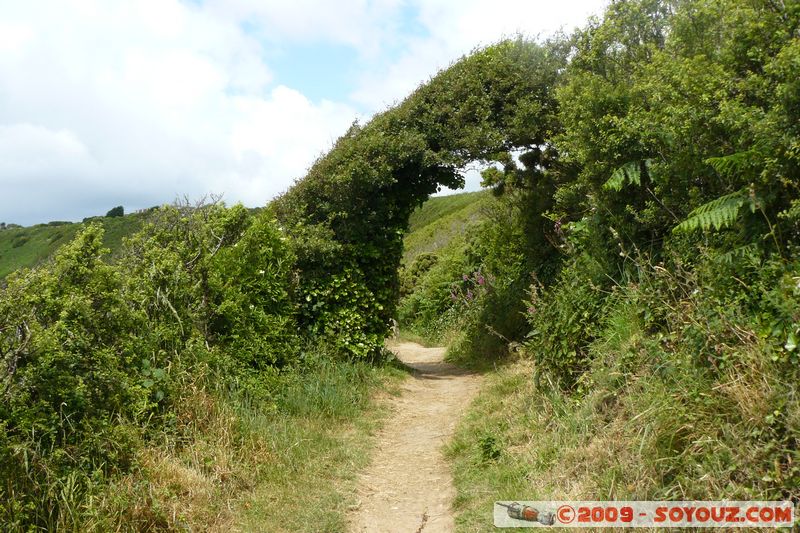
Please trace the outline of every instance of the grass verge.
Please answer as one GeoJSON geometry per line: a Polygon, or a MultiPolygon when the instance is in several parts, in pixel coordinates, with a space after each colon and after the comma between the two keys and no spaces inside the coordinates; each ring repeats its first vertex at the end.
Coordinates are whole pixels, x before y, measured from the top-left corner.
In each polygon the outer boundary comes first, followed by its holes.
{"type": "Polygon", "coordinates": [[[455,501],[457,532],[492,531],[492,503],[497,500],[797,500],[795,448],[792,440],[799,418],[796,384],[782,376],[775,365],[763,356],[763,348],[756,339],[732,349],[725,369],[710,369],[691,354],[670,347],[648,333],[622,308],[610,319],[602,336],[591,345],[592,365],[575,392],[563,392],[530,360],[520,359],[487,376],[484,387],[458,427],[446,453],[453,466],[457,495],[455,501]]]}
{"type": "Polygon", "coordinates": [[[303,367],[275,378],[273,397],[254,401],[229,392],[213,392],[204,387],[190,387],[183,398],[174,405],[174,430],[138,451],[132,471],[112,481],[100,477],[94,485],[88,478],[52,488],[60,493],[61,511],[54,527],[64,532],[181,531],[337,532],[346,529],[345,515],[358,471],[369,459],[370,438],[384,417],[381,398],[394,393],[406,373],[393,364],[378,366],[340,361],[314,353],[303,367]],[[90,487],[76,491],[70,487],[90,487]]]}

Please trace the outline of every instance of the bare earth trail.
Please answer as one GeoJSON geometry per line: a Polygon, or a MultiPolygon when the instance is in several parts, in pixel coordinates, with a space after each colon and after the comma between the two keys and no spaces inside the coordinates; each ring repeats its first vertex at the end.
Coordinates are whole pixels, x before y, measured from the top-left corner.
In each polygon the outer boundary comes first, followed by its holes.
{"type": "Polygon", "coordinates": [[[426,348],[415,343],[404,342],[390,346],[400,359],[416,372],[405,382],[400,396],[390,400],[391,414],[377,437],[376,449],[371,463],[360,476],[358,487],[359,505],[348,516],[351,531],[359,533],[440,533],[454,531],[454,523],[451,507],[455,492],[449,467],[442,454],[442,448],[453,432],[458,421],[479,389],[480,376],[442,361],[445,348],[426,348]]]}

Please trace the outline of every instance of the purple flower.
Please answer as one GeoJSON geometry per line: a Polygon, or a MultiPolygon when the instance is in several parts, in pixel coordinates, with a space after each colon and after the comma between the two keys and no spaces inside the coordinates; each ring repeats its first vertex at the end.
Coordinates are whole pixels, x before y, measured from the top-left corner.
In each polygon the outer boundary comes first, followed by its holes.
{"type": "Polygon", "coordinates": [[[473,298],[473,294],[471,290],[468,290],[466,296],[466,297],[468,300],[472,300],[473,298]]]}
{"type": "Polygon", "coordinates": [[[462,277],[463,281],[467,281],[469,280],[469,276],[467,274],[463,274],[462,277]]]}
{"type": "Polygon", "coordinates": [[[482,286],[483,285],[485,284],[485,278],[480,274],[478,274],[476,280],[477,278],[477,283],[482,286]]]}
{"type": "Polygon", "coordinates": [[[527,309],[528,314],[532,315],[535,314],[536,310],[535,307],[531,306],[527,309]]]}

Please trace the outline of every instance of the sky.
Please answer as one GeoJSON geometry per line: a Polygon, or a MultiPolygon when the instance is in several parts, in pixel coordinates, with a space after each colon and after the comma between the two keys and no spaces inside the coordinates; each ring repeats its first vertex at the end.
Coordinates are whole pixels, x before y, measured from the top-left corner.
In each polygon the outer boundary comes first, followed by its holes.
{"type": "MultiPolygon", "coordinates": [[[[81,220],[123,204],[127,213],[182,198],[198,199],[208,194],[222,195],[225,202],[259,207],[291,186],[356,119],[361,122],[401,100],[416,87],[471,50],[519,33],[539,38],[584,25],[590,15],[600,15],[607,0],[169,0],[0,0],[0,222],[28,225],[53,220],[81,220]]],[[[468,189],[478,188],[475,172],[468,175],[468,189]]]]}

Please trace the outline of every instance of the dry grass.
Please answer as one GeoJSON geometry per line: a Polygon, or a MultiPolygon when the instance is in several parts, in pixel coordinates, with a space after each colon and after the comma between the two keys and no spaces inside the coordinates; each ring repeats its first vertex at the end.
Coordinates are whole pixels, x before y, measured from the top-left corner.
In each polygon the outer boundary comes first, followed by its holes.
{"type": "Polygon", "coordinates": [[[80,521],[63,530],[67,531],[207,531],[211,532],[252,531],[342,531],[355,477],[368,458],[372,435],[384,414],[382,399],[394,390],[404,374],[390,366],[353,368],[351,364],[330,362],[304,376],[294,376],[277,402],[256,406],[209,392],[201,387],[189,387],[186,395],[174,407],[175,431],[138,452],[135,469],[84,501],[80,521]]]}
{"type": "Polygon", "coordinates": [[[610,336],[594,345],[594,364],[586,377],[587,391],[584,395],[559,392],[538,375],[534,363],[521,359],[488,376],[486,386],[460,425],[447,452],[453,463],[457,492],[457,531],[492,531],[492,501],[510,499],[529,500],[772,499],[784,499],[793,466],[790,452],[783,443],[779,417],[786,417],[785,427],[796,427],[797,401],[785,393],[796,385],[783,382],[755,339],[730,351],[727,368],[716,373],[694,365],[689,355],[663,352],[658,343],[646,342],[635,326],[614,339],[610,336]],[[499,457],[493,460],[482,455],[482,444],[488,438],[498,446],[499,457]],[[776,409],[785,404],[779,415],[776,409]]]}

